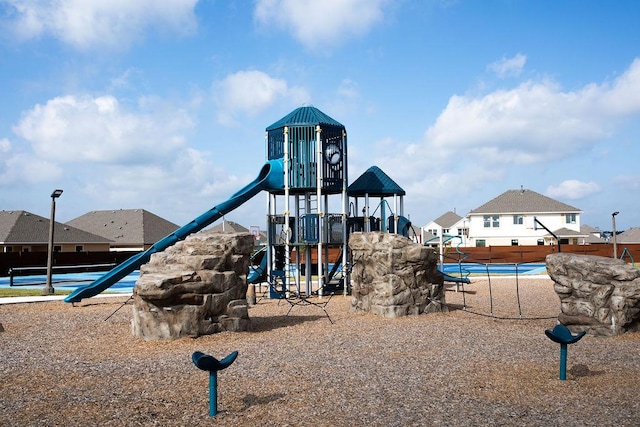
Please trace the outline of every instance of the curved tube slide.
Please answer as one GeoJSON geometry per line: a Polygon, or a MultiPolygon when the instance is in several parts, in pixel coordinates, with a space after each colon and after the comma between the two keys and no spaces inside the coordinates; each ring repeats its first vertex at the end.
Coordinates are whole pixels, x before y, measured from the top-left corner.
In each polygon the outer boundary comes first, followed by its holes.
{"type": "Polygon", "coordinates": [[[284,172],[282,159],[276,159],[268,162],[263,166],[257,178],[234,194],[230,198],[206,212],[159,241],[145,251],[131,257],[88,285],[78,288],[64,299],[65,302],[73,303],[78,302],[85,298],[90,298],[102,292],[144,264],[148,262],[153,253],[160,252],[184,239],[189,235],[201,230],[248,201],[262,190],[279,190],[284,188],[284,172]]]}

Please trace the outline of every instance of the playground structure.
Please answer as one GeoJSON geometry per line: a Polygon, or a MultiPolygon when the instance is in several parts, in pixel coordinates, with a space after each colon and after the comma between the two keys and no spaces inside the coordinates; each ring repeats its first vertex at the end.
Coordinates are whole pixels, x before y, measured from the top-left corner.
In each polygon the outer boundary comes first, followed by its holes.
{"type": "Polygon", "coordinates": [[[403,215],[402,197],[406,193],[377,167],[372,167],[350,187],[348,183],[347,132],[343,125],[312,106],[303,106],[266,128],[265,136],[267,159],[257,178],[226,200],[159,241],[147,250],[130,258],[90,284],[79,288],[65,298],[66,302],[74,303],[101,293],[148,261],[153,253],[160,252],[210,225],[264,190],[268,192],[267,213],[267,245],[265,259],[255,272],[249,272],[249,281],[272,280],[279,276],[286,291],[293,285],[297,294],[308,296],[341,289],[346,295],[349,284],[347,243],[349,233],[356,231],[385,231],[407,234],[411,224],[403,215]],[[380,197],[378,218],[371,213],[370,198],[380,197]],[[385,197],[393,197],[395,207],[392,211],[385,197]],[[362,216],[356,215],[362,205],[362,216]],[[349,196],[355,199],[349,204],[349,196]]]}

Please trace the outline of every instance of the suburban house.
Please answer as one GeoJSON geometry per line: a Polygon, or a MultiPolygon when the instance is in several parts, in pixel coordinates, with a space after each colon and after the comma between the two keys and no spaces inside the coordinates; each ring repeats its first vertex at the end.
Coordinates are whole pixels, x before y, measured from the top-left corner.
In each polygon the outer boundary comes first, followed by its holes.
{"type": "Polygon", "coordinates": [[[619,244],[640,244],[640,227],[633,227],[621,233],[616,236],[616,242],[619,244]]]}
{"type": "Polygon", "coordinates": [[[159,240],[177,230],[179,226],[143,209],[121,209],[117,210],[92,211],[65,223],[68,225],[103,237],[112,241],[111,251],[137,251],[146,250],[159,240]]]}
{"type": "Polygon", "coordinates": [[[583,223],[580,228],[580,233],[588,236],[580,239],[578,244],[605,244],[609,242],[602,237],[602,232],[598,229],[597,229],[583,223]]]}
{"type": "MultiPolygon", "coordinates": [[[[1,210],[0,215],[0,252],[48,252],[50,220],[23,210],[9,211],[1,210]]],[[[53,252],[107,252],[112,242],[109,238],[88,232],[69,225],[55,222],[53,252]]]]}
{"type": "Polygon", "coordinates": [[[607,243],[600,236],[600,232],[594,228],[580,225],[581,210],[533,191],[525,189],[507,191],[470,212],[464,217],[449,211],[422,227],[422,240],[424,244],[433,245],[433,243],[469,247],[536,245],[556,245],[558,241],[562,244],[588,244],[607,243]],[[459,239],[452,239],[456,235],[459,239]]]}
{"type": "Polygon", "coordinates": [[[585,239],[589,236],[580,231],[580,218],[581,210],[528,189],[509,190],[468,213],[467,218],[469,231],[468,246],[485,247],[483,246],[552,245],[557,244],[556,237],[563,244],[581,244],[581,239],[585,239]]]}
{"type": "Polygon", "coordinates": [[[439,244],[441,238],[445,244],[445,240],[451,240],[452,236],[459,236],[459,239],[456,239],[455,244],[460,244],[465,247],[469,231],[467,225],[468,220],[454,212],[448,211],[436,219],[430,222],[421,228],[422,243],[429,245],[439,244]]]}

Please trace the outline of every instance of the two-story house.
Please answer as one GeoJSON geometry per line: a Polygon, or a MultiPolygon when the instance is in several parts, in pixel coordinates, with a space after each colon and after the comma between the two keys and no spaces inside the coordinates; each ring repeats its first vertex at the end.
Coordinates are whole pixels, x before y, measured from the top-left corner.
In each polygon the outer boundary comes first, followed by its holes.
{"type": "Polygon", "coordinates": [[[588,235],[580,231],[580,215],[582,211],[572,206],[527,189],[509,190],[468,213],[467,217],[469,230],[468,246],[482,247],[486,246],[527,245],[550,245],[557,244],[556,236],[561,244],[580,244],[581,239],[586,239],[588,235]]]}
{"type": "Polygon", "coordinates": [[[456,238],[455,245],[460,244],[465,247],[468,235],[468,220],[454,212],[449,211],[434,220],[421,227],[422,243],[434,246],[433,243],[439,243],[441,239],[445,243],[451,240],[453,236],[459,236],[459,239],[456,238]]]}

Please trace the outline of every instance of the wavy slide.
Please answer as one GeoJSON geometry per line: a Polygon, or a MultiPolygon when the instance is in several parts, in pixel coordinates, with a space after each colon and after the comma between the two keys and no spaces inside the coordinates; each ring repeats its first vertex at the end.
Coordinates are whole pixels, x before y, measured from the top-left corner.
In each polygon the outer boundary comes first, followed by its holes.
{"type": "Polygon", "coordinates": [[[262,190],[278,190],[284,188],[284,175],[282,159],[275,159],[268,162],[263,166],[257,178],[234,194],[230,198],[206,212],[159,241],[145,251],[131,257],[88,285],[78,288],[64,299],[65,302],[72,303],[78,302],[85,298],[90,298],[102,292],[144,264],[148,262],[153,253],[160,252],[184,239],[189,235],[201,230],[248,201],[262,190]]]}

